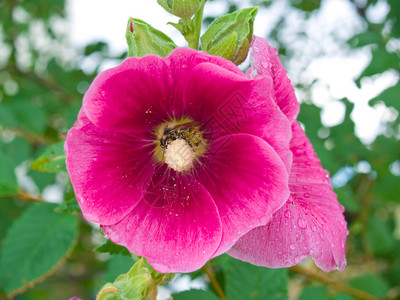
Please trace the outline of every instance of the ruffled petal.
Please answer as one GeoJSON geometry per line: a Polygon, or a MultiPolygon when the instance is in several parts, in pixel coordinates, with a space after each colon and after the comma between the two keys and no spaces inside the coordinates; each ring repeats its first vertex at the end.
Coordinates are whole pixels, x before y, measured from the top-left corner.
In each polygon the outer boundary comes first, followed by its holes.
{"type": "Polygon", "coordinates": [[[269,76],[273,79],[273,83],[275,91],[276,102],[280,108],[292,124],[299,112],[299,104],[297,100],[291,83],[287,76],[286,71],[283,67],[278,57],[276,49],[270,46],[266,40],[260,37],[254,36],[251,46],[251,57],[250,55],[251,67],[246,74],[252,78],[262,76],[269,76]]]}
{"type": "Polygon", "coordinates": [[[219,216],[213,199],[204,187],[192,177],[178,174],[163,165],[157,169],[151,185],[141,202],[119,223],[109,226],[103,226],[106,233],[113,242],[127,247],[131,252],[147,258],[149,262],[157,271],[165,273],[178,272],[191,272],[198,269],[208,261],[221,241],[221,225],[219,216]]]}
{"type": "Polygon", "coordinates": [[[95,79],[84,96],[83,103],[83,107],[90,121],[100,128],[104,130],[115,132],[124,132],[150,138],[155,126],[166,120],[173,114],[182,114],[176,110],[183,105],[176,104],[171,90],[173,85],[170,81],[169,76],[170,71],[162,59],[156,56],[149,55],[141,58],[128,58],[120,65],[100,73],[95,79]]]}
{"type": "Polygon", "coordinates": [[[221,243],[213,256],[216,256],[228,250],[240,237],[253,228],[267,223],[273,214],[277,210],[285,203],[289,196],[288,181],[288,175],[285,167],[281,160],[272,147],[263,140],[255,136],[244,134],[234,134],[236,135],[225,136],[212,142],[206,156],[200,160],[200,166],[196,168],[195,176],[209,192],[217,205],[222,223],[223,234],[221,243]]]}
{"type": "Polygon", "coordinates": [[[206,140],[214,140],[226,135],[241,133],[251,134],[260,137],[273,147],[289,170],[292,158],[289,146],[291,135],[290,123],[276,104],[274,98],[274,90],[271,78],[265,76],[252,80],[209,63],[202,63],[195,67],[189,75],[184,93],[184,109],[187,115],[202,125],[206,140]]]}
{"type": "Polygon", "coordinates": [[[139,140],[123,134],[113,134],[103,131],[91,123],[82,110],[75,124],[69,132],[66,139],[65,145],[66,161],[72,184],[74,188],[78,202],[86,219],[93,222],[104,224],[113,224],[119,221],[128,214],[131,209],[138,203],[151,180],[154,170],[152,154],[152,145],[145,141],[139,140]]]}
{"type": "Polygon", "coordinates": [[[347,231],[347,225],[343,215],[344,209],[338,202],[336,195],[332,189],[329,177],[323,169],[310,143],[298,123],[293,124],[293,138],[291,142],[291,150],[295,153],[289,181],[291,196],[287,202],[279,211],[275,213],[271,221],[265,226],[254,229],[240,239],[228,253],[234,257],[258,265],[274,268],[288,267],[296,264],[311,254],[318,267],[327,272],[333,270],[343,270],[346,265],[345,250],[347,231]]]}

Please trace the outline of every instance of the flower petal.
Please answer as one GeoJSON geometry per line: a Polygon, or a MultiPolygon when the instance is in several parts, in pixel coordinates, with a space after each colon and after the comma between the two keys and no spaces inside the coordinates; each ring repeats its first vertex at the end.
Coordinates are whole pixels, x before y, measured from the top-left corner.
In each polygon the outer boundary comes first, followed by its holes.
{"type": "Polygon", "coordinates": [[[152,145],[123,134],[113,134],[105,132],[93,125],[82,110],[77,121],[67,135],[65,146],[67,169],[68,169],[78,202],[86,219],[93,222],[104,224],[113,224],[121,220],[140,200],[152,177],[154,170],[152,155],[152,145]]]}
{"type": "Polygon", "coordinates": [[[206,156],[200,159],[200,165],[196,170],[195,176],[209,192],[217,205],[222,224],[223,235],[221,243],[214,256],[225,252],[244,234],[256,226],[265,225],[276,211],[285,203],[289,196],[288,181],[288,176],[286,169],[281,160],[272,147],[263,140],[255,136],[244,134],[235,134],[220,138],[212,142],[206,156]]]}
{"type": "Polygon", "coordinates": [[[283,207],[275,213],[271,221],[265,226],[254,229],[240,239],[227,254],[237,258],[258,265],[275,268],[293,266],[311,254],[318,267],[327,272],[335,269],[343,270],[346,264],[345,249],[347,231],[346,222],[343,215],[343,207],[339,204],[330,184],[330,180],[323,169],[310,143],[297,122],[293,126],[293,138],[291,142],[291,148],[294,154],[294,159],[289,180],[291,197],[283,207]]]}
{"type": "Polygon", "coordinates": [[[276,104],[274,98],[274,90],[271,78],[265,76],[258,79],[251,80],[209,63],[203,63],[195,67],[189,75],[184,95],[185,112],[193,119],[201,124],[207,140],[212,140],[227,135],[245,133],[257,136],[263,139],[273,147],[289,170],[292,159],[289,144],[291,137],[290,123],[276,104]]]}
{"type": "Polygon", "coordinates": [[[141,58],[128,58],[120,65],[100,73],[95,79],[84,96],[83,103],[83,107],[90,121],[98,127],[109,131],[134,133],[141,136],[149,136],[153,132],[154,128],[169,117],[169,114],[182,114],[176,111],[176,107],[181,107],[181,105],[174,105],[174,100],[169,81],[169,69],[162,59],[156,56],[149,55],[141,58]]]}
{"type": "Polygon", "coordinates": [[[164,165],[156,171],[151,185],[141,202],[120,222],[114,225],[102,227],[113,242],[124,245],[132,252],[138,255],[145,256],[149,262],[157,271],[165,273],[176,272],[191,272],[198,269],[208,261],[221,241],[221,224],[217,209],[212,198],[205,188],[190,176],[180,175],[169,169],[170,174],[164,165]]]}
{"type": "Polygon", "coordinates": [[[299,104],[297,100],[291,83],[287,76],[286,71],[283,67],[278,57],[276,49],[270,46],[266,40],[260,37],[254,36],[251,46],[251,67],[247,73],[250,77],[255,77],[268,75],[272,77],[275,90],[276,103],[287,117],[292,124],[299,112],[299,104]]]}

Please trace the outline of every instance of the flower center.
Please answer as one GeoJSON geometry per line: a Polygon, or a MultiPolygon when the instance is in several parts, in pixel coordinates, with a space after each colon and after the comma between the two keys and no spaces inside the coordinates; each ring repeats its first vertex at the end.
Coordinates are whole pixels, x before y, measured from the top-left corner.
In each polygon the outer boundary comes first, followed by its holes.
{"type": "Polygon", "coordinates": [[[157,141],[157,145],[155,155],[158,160],[167,164],[171,168],[178,172],[184,172],[190,170],[197,158],[205,152],[206,144],[199,129],[199,124],[188,119],[184,119],[180,121],[170,121],[159,126],[156,131],[157,141]]]}

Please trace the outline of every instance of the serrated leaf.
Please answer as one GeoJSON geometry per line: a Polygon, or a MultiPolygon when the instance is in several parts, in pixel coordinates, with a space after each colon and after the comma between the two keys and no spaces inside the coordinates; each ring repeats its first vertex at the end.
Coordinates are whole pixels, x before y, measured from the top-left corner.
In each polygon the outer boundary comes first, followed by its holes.
{"type": "Polygon", "coordinates": [[[94,250],[100,253],[107,253],[112,255],[117,254],[127,255],[130,256],[131,254],[128,250],[128,249],[123,246],[115,244],[109,240],[108,240],[102,245],[99,246],[94,250]]]}
{"type": "Polygon", "coordinates": [[[173,299],[176,300],[217,300],[219,299],[216,295],[209,291],[199,290],[188,290],[190,291],[186,291],[179,293],[173,295],[173,299]]]}
{"type": "Polygon", "coordinates": [[[64,151],[64,142],[59,142],[47,148],[46,150],[38,159],[31,163],[31,168],[36,171],[54,173],[61,171],[66,171],[66,167],[65,160],[66,157],[64,151]]]}
{"type": "Polygon", "coordinates": [[[244,262],[237,260],[233,260],[226,271],[226,295],[228,299],[233,300],[251,299],[258,300],[263,300],[267,299],[272,300],[282,300],[288,298],[288,292],[287,288],[288,280],[287,269],[269,269],[264,267],[260,267],[244,262]]]}
{"type": "Polygon", "coordinates": [[[77,217],[71,214],[59,214],[54,212],[55,204],[45,203],[31,205],[23,214],[20,218],[15,221],[9,229],[3,242],[3,246],[1,250],[0,265],[0,285],[4,292],[11,296],[22,292],[36,283],[43,280],[53,272],[58,267],[65,257],[72,249],[78,234],[78,221],[77,217]]]}

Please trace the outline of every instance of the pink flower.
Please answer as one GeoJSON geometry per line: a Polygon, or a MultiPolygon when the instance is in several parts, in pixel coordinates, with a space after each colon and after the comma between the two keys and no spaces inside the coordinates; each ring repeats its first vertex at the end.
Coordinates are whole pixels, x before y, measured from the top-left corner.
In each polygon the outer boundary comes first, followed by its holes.
{"type": "Polygon", "coordinates": [[[299,106],[290,83],[276,53],[263,39],[254,38],[251,70],[245,75],[233,64],[223,59],[189,49],[175,49],[167,59],[151,56],[127,59],[119,66],[101,73],[94,81],[84,97],[82,108],[75,125],[68,134],[66,142],[67,165],[79,204],[86,219],[100,224],[113,242],[124,245],[133,253],[146,257],[154,268],[161,272],[188,272],[198,269],[211,258],[226,252],[235,257],[269,267],[281,267],[293,265],[311,254],[319,266],[328,272],[336,265],[341,269],[345,266],[344,247],[347,229],[342,209],[310,144],[296,121],[299,106]]]}
{"type": "Polygon", "coordinates": [[[152,56],[127,59],[119,66],[99,74],[85,95],[78,120],[68,134],[66,142],[67,166],[78,201],[86,219],[100,224],[113,242],[126,246],[133,253],[146,257],[154,268],[161,272],[189,272],[198,269],[210,259],[229,250],[243,234],[256,227],[266,225],[274,212],[284,205],[289,196],[288,172],[291,162],[290,142],[291,136],[290,123],[275,102],[273,79],[269,76],[250,79],[233,64],[227,60],[189,49],[182,48],[174,50],[168,58],[152,56]]]}
{"type": "Polygon", "coordinates": [[[275,49],[271,48],[265,40],[260,38],[254,38],[252,46],[252,68],[248,71],[249,77],[271,76],[274,80],[274,84],[276,91],[276,102],[291,122],[293,136],[289,146],[293,154],[293,162],[290,169],[289,184],[291,195],[283,207],[274,214],[271,220],[267,225],[254,229],[242,237],[227,253],[234,257],[258,265],[274,268],[293,266],[311,254],[318,267],[327,272],[335,269],[342,270],[346,267],[345,249],[347,232],[347,225],[343,215],[344,209],[338,202],[335,194],[332,189],[328,173],[323,169],[308,139],[295,119],[298,113],[297,102],[292,88],[284,70],[277,57],[275,49]]]}

